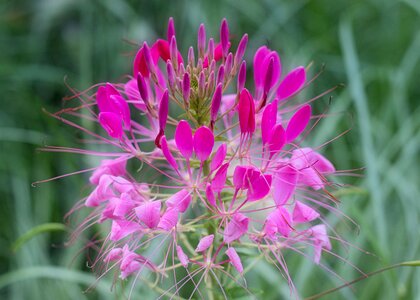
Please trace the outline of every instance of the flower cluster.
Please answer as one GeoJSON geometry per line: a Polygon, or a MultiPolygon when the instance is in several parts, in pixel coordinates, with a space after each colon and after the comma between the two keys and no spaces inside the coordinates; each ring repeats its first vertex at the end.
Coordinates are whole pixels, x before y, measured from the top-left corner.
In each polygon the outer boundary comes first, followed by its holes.
{"type": "Polygon", "coordinates": [[[94,190],[83,200],[85,205],[93,211],[82,225],[82,229],[101,222],[106,233],[94,265],[102,265],[102,271],[117,270],[121,279],[133,276],[133,282],[154,274],[168,281],[173,276],[173,285],[162,283],[168,295],[179,295],[185,286],[193,284],[193,293],[202,294],[202,285],[224,292],[222,279],[227,278],[246,288],[243,278],[250,248],[277,266],[293,288],[293,284],[282,252],[287,250],[301,253],[319,264],[322,252],[330,252],[331,246],[326,223],[321,214],[331,209],[334,199],[328,191],[331,184],[326,177],[336,172],[334,166],[323,156],[312,148],[299,147],[315,118],[308,102],[291,104],[292,100],[308,84],[305,67],[299,66],[288,72],[283,72],[279,54],[265,46],[260,47],[253,57],[253,82],[246,87],[247,67],[244,56],[248,40],[246,33],[239,41],[236,51],[232,50],[227,20],[221,22],[219,42],[207,38],[204,25],[199,26],[197,48],[190,47],[186,60],[178,49],[173,20],[169,19],[166,39],[159,39],[151,45],[143,43],[134,58],[132,75],[123,83],[101,83],[94,94],[81,93],[77,96],[83,103],[78,114],[101,125],[101,133],[97,134],[61,117],[59,118],[89,134],[98,142],[112,146],[113,150],[106,152],[84,150],[83,153],[112,157],[102,161],[89,178],[94,190]]]}

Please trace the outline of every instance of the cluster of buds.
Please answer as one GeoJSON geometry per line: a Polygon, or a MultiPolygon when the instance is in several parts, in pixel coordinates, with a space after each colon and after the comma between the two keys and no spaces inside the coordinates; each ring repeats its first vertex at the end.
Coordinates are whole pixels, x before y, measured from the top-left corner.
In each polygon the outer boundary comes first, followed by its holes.
{"type": "Polygon", "coordinates": [[[279,269],[293,288],[293,283],[283,255],[283,251],[294,251],[310,258],[318,265],[322,252],[330,252],[331,248],[327,222],[320,215],[334,208],[334,198],[328,190],[332,185],[326,177],[336,172],[334,166],[323,156],[312,148],[300,146],[312,120],[319,117],[313,116],[309,102],[290,104],[297,94],[308,84],[304,67],[300,66],[283,75],[280,58],[277,52],[263,45],[255,52],[253,63],[253,82],[251,90],[245,87],[247,68],[244,56],[248,40],[246,33],[240,40],[234,52],[232,48],[227,20],[221,22],[219,42],[207,38],[204,25],[199,26],[197,50],[190,46],[186,61],[178,49],[173,20],[169,19],[167,39],[159,39],[150,47],[145,41],[134,58],[133,73],[125,83],[102,83],[94,94],[81,93],[77,96],[83,103],[84,116],[99,123],[103,129],[100,135],[60,117],[59,118],[91,135],[102,144],[106,143],[113,149],[107,152],[79,151],[91,155],[108,156],[113,159],[104,159],[89,178],[94,190],[82,201],[93,211],[79,229],[84,229],[98,223],[109,223],[109,227],[103,225],[107,233],[93,266],[100,265],[102,272],[117,271],[122,279],[134,276],[134,282],[152,274],[165,279],[162,284],[168,294],[178,295],[189,281],[194,287],[192,293],[202,293],[202,286],[213,282],[212,288],[224,293],[222,278],[226,277],[245,287],[244,271],[249,253],[245,248],[259,252],[279,269]],[[141,163],[140,171],[129,171],[128,162],[135,168],[136,161],[141,163]],[[178,273],[185,275],[181,280],[178,273]]]}

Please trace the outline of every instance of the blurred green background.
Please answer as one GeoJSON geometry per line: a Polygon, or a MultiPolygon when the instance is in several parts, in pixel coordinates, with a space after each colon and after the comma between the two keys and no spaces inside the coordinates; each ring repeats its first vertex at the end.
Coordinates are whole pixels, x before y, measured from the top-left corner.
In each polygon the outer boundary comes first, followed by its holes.
{"type": "MultiPolygon", "coordinates": [[[[334,1],[329,0],[261,1],[242,0],[180,1],[66,0],[0,1],[0,198],[0,299],[115,299],[121,296],[110,292],[112,278],[106,278],[88,292],[83,293],[96,279],[86,266],[86,256],[77,254],[85,240],[66,248],[67,233],[61,230],[37,235],[14,253],[10,247],[17,238],[35,226],[49,222],[63,222],[63,216],[87,190],[86,176],[76,176],[31,188],[34,181],[81,169],[92,165],[88,158],[73,155],[38,152],[37,148],[47,145],[74,146],[78,137],[77,131],[47,116],[42,110],[57,111],[62,105],[62,97],[69,94],[63,79],[80,91],[97,82],[121,80],[123,74],[130,73],[132,56],[136,48],[127,41],[138,43],[165,35],[168,16],[174,16],[179,46],[185,55],[189,45],[196,45],[196,32],[200,23],[206,23],[208,35],[217,36],[221,18],[228,18],[235,45],[245,31],[250,37],[247,58],[250,63],[253,51],[263,43],[280,52],[285,69],[313,62],[315,71],[325,64],[325,71],[306,94],[314,96],[342,82],[345,86],[330,94],[334,98],[324,97],[315,105],[318,113],[327,109],[332,117],[324,119],[312,134],[310,145],[319,145],[350,128],[350,132],[322,149],[340,170],[365,167],[362,178],[344,178],[339,180],[361,187],[341,196],[341,210],[359,224],[361,230],[335,222],[336,229],[353,245],[371,253],[367,254],[357,249],[337,249],[338,253],[366,272],[401,261],[420,259],[420,50],[420,2],[415,0],[397,1],[370,0],[334,1]]],[[[420,299],[420,269],[406,268],[391,271],[365,280],[351,288],[341,290],[325,299],[420,299]]],[[[302,298],[343,283],[328,272],[295,255],[286,255],[289,268],[302,298]]],[[[268,264],[258,264],[247,280],[262,299],[290,299],[286,281],[268,264]]],[[[323,263],[349,281],[361,275],[350,265],[325,254],[323,263]]],[[[146,286],[139,290],[142,299],[153,299],[155,294],[146,286]]]]}

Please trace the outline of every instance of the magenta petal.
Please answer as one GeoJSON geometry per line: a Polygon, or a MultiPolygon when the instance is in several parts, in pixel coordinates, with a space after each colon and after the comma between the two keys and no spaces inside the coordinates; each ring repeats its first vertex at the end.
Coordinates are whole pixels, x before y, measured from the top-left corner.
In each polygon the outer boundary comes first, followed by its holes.
{"type": "Polygon", "coordinates": [[[248,170],[248,168],[243,166],[236,166],[233,177],[233,183],[236,189],[240,189],[244,188],[246,184],[245,181],[245,176],[248,170]]]}
{"type": "Polygon", "coordinates": [[[129,105],[128,104],[122,96],[118,95],[111,95],[110,98],[110,102],[113,109],[113,112],[118,114],[122,119],[124,124],[124,129],[129,130],[131,126],[131,121],[129,105]]]}
{"type": "Polygon", "coordinates": [[[178,125],[175,132],[175,140],[177,147],[180,151],[183,156],[187,159],[190,159],[192,155],[193,149],[193,137],[191,128],[188,122],[184,120],[181,120],[178,124],[178,125]]]}
{"type": "Polygon", "coordinates": [[[270,52],[270,50],[265,46],[260,46],[262,47],[258,48],[254,56],[253,64],[254,74],[254,79],[256,87],[262,89],[264,82],[265,77],[265,73],[263,69],[263,62],[265,58],[270,52]]]}
{"type": "Polygon", "coordinates": [[[233,247],[229,247],[225,252],[226,254],[229,258],[230,262],[239,273],[242,273],[243,271],[243,267],[239,256],[236,251],[233,247]]]}
{"type": "Polygon", "coordinates": [[[226,163],[220,167],[216,173],[212,181],[211,186],[214,192],[215,191],[217,193],[222,191],[225,185],[229,163],[226,163]]]}
{"type": "Polygon", "coordinates": [[[287,142],[291,142],[294,140],[303,132],[310,120],[311,114],[311,107],[308,103],[302,107],[293,115],[288,124],[286,131],[286,140],[287,142]]]}
{"type": "Polygon", "coordinates": [[[187,268],[189,260],[188,256],[184,253],[183,249],[178,245],[177,244],[176,249],[177,255],[179,260],[181,263],[183,267],[187,268]]]}
{"type": "Polygon", "coordinates": [[[106,86],[100,86],[97,91],[96,98],[98,107],[100,112],[112,112],[110,102],[109,104],[109,99],[106,86]]]}
{"type": "Polygon", "coordinates": [[[190,204],[192,199],[189,191],[185,189],[182,190],[176,193],[166,200],[166,205],[169,207],[173,208],[173,207],[178,209],[181,213],[185,212],[188,208],[190,204]]]}
{"type": "Polygon", "coordinates": [[[160,140],[161,146],[162,151],[169,164],[171,165],[174,170],[178,170],[178,166],[172,154],[169,149],[165,136],[162,136],[160,140]]]}
{"type": "Polygon", "coordinates": [[[156,228],[160,220],[161,201],[152,201],[144,204],[134,209],[139,220],[143,223],[148,227],[152,229],[156,228]]]}
{"type": "Polygon", "coordinates": [[[221,102],[222,96],[222,83],[219,83],[217,86],[212,99],[211,106],[211,121],[214,122],[216,121],[218,113],[220,109],[221,102]]]}
{"type": "Polygon", "coordinates": [[[137,53],[133,62],[133,77],[136,77],[139,72],[145,77],[149,77],[149,70],[147,66],[144,54],[144,47],[142,46],[137,53]]]}
{"type": "Polygon", "coordinates": [[[238,239],[244,235],[248,230],[249,220],[246,216],[240,213],[236,213],[227,225],[225,229],[223,234],[225,243],[230,243],[238,239]]]}
{"type": "Polygon", "coordinates": [[[270,154],[271,156],[279,152],[283,147],[285,143],[286,139],[286,133],[281,124],[277,124],[273,129],[270,137],[269,144],[270,154]]]}
{"type": "Polygon", "coordinates": [[[293,211],[293,222],[299,223],[303,223],[310,222],[316,219],[320,216],[316,211],[309,206],[301,202],[297,201],[293,211]]]}
{"type": "Polygon", "coordinates": [[[262,199],[270,192],[272,180],[272,175],[265,175],[263,174],[259,171],[253,171],[255,172],[253,177],[250,183],[251,185],[248,190],[247,196],[247,200],[250,201],[256,201],[262,199]],[[256,172],[257,175],[255,175],[256,172]]]}
{"type": "Polygon", "coordinates": [[[198,128],[195,133],[194,136],[194,148],[196,156],[201,162],[204,162],[210,155],[212,151],[214,144],[214,136],[210,129],[204,126],[198,128]]]}
{"type": "Polygon", "coordinates": [[[121,138],[123,134],[122,121],[121,117],[118,115],[114,113],[110,112],[103,112],[98,115],[98,120],[102,127],[107,131],[108,135],[112,137],[113,138],[117,138],[117,139],[121,138]]]}
{"type": "Polygon", "coordinates": [[[167,210],[162,216],[157,227],[162,229],[168,231],[175,227],[177,225],[179,216],[179,212],[177,208],[168,208],[167,210]]]}
{"type": "Polygon", "coordinates": [[[322,155],[310,148],[300,148],[292,151],[292,163],[297,169],[301,169],[310,167],[314,168],[318,172],[325,174],[330,174],[335,172],[335,168],[331,162],[322,155]]]}
{"type": "Polygon", "coordinates": [[[262,118],[261,121],[261,128],[262,140],[263,144],[265,144],[270,141],[271,134],[276,123],[277,119],[277,104],[278,104],[277,100],[274,100],[274,101],[266,106],[263,112],[262,118]]]}
{"type": "Polygon", "coordinates": [[[211,187],[211,185],[212,184],[208,183],[206,188],[206,192],[205,190],[207,200],[211,206],[216,207],[216,202],[213,191],[211,187]]]}
{"type": "Polygon", "coordinates": [[[131,234],[135,232],[140,230],[141,228],[139,224],[130,221],[122,220],[114,220],[112,223],[110,238],[111,241],[118,241],[131,234]]]}
{"type": "Polygon", "coordinates": [[[210,168],[211,172],[212,172],[218,168],[220,167],[220,166],[223,162],[226,156],[227,151],[227,147],[226,144],[221,144],[223,145],[220,145],[210,163],[210,168]]]}
{"type": "Polygon", "coordinates": [[[116,176],[122,176],[126,174],[126,169],[127,157],[122,157],[112,160],[110,160],[106,159],[101,161],[100,165],[93,173],[90,177],[89,179],[90,183],[97,185],[99,182],[100,177],[105,174],[116,176]]]}
{"type": "Polygon", "coordinates": [[[103,202],[114,196],[114,195],[111,188],[111,184],[113,183],[113,178],[109,175],[105,174],[101,176],[99,180],[98,185],[94,190],[88,197],[85,202],[86,207],[94,207],[98,206],[103,202]]]}
{"type": "Polygon", "coordinates": [[[302,88],[305,83],[306,79],[306,75],[305,68],[301,66],[300,66],[288,73],[279,86],[277,93],[279,100],[283,100],[293,96],[294,95],[302,88]]]}
{"type": "Polygon", "coordinates": [[[284,237],[288,237],[292,229],[292,220],[290,214],[285,207],[278,207],[274,212],[270,214],[268,218],[270,218],[275,223],[277,227],[277,231],[284,237]]]}
{"type": "Polygon", "coordinates": [[[295,169],[288,165],[279,170],[275,175],[274,173],[273,186],[274,190],[273,194],[273,198],[277,206],[284,205],[294,192],[296,187],[298,177],[298,173],[295,169]]]}
{"type": "Polygon", "coordinates": [[[208,249],[211,245],[212,244],[214,239],[214,235],[212,234],[207,236],[206,236],[200,239],[200,240],[195,250],[195,252],[202,252],[208,249]]]}

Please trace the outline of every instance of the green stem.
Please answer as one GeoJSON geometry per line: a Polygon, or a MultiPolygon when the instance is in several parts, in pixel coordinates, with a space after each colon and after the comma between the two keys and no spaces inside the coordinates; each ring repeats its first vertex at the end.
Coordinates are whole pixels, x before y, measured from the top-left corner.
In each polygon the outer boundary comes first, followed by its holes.
{"type": "Polygon", "coordinates": [[[311,300],[318,299],[326,295],[330,294],[343,288],[348,287],[362,280],[372,276],[383,272],[388,270],[400,267],[420,267],[420,260],[416,260],[418,261],[409,261],[396,264],[389,266],[367,274],[358,278],[354,280],[337,287],[328,290],[304,299],[307,300],[311,300]]]}

